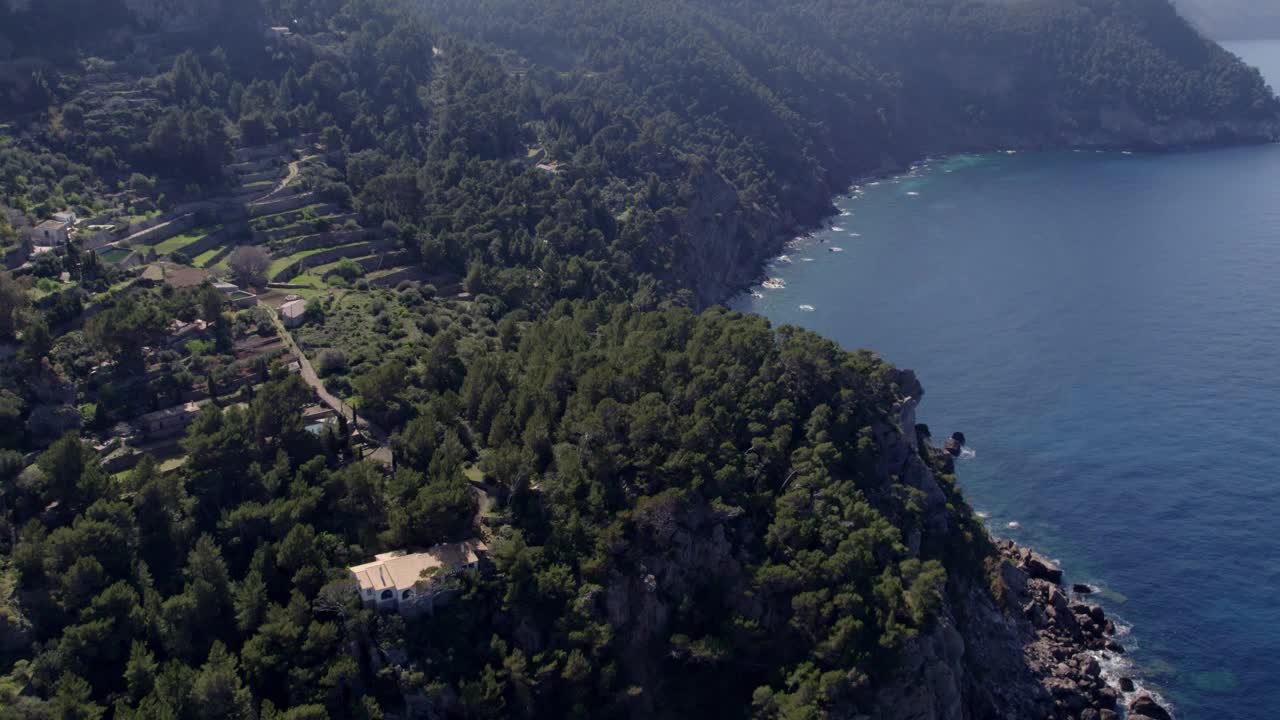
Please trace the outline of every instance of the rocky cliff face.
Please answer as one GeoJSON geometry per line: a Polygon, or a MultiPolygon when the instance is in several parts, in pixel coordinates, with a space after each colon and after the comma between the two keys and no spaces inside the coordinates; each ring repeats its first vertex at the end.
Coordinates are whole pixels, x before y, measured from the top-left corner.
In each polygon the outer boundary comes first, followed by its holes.
{"type": "MultiPolygon", "coordinates": [[[[985,568],[973,573],[962,567],[948,567],[947,601],[928,630],[906,643],[897,666],[872,679],[868,692],[847,709],[846,720],[1103,720],[1117,717],[1124,695],[1103,677],[1101,659],[1124,651],[1115,640],[1116,629],[1103,610],[1062,586],[1063,573],[1049,561],[1009,542],[991,540],[984,535],[976,541],[986,559],[985,568]]],[[[743,592],[752,536],[761,529],[741,526],[734,513],[683,497],[666,499],[639,512],[642,538],[633,538],[627,560],[590,599],[616,633],[623,651],[621,673],[633,684],[653,690],[635,701],[632,718],[667,717],[655,702],[671,679],[654,660],[672,652],[669,639],[676,610],[670,599],[690,596],[713,578],[729,605],[727,612],[758,620],[763,628],[787,621],[788,609],[770,607],[768,600],[743,592]]],[[[917,556],[925,544],[947,536],[959,524],[977,527],[966,506],[949,494],[941,474],[954,471],[951,455],[930,445],[915,423],[915,407],[924,393],[912,372],[900,372],[896,382],[903,395],[890,417],[872,428],[879,449],[877,474],[913,488],[922,512],[918,528],[905,541],[917,556]]]]}
{"type": "MultiPolygon", "coordinates": [[[[779,253],[788,229],[796,226],[796,219],[778,216],[759,208],[746,207],[734,186],[709,166],[700,166],[690,172],[682,204],[688,210],[673,232],[690,246],[683,255],[689,261],[674,269],[675,281],[693,291],[696,306],[702,308],[722,301],[754,281],[766,259],[779,253]]],[[[810,224],[819,218],[805,218],[810,224]]]]}
{"type": "MultiPolygon", "coordinates": [[[[947,602],[933,630],[915,639],[905,651],[901,667],[877,682],[870,717],[876,720],[957,720],[1045,718],[1091,720],[1114,717],[1121,693],[1103,680],[1097,654],[1124,651],[1112,640],[1115,630],[1100,607],[1068,600],[1061,570],[1043,558],[1012,543],[982,539],[988,550],[985,573],[971,574],[950,567],[947,602]]],[[[912,372],[902,372],[897,383],[904,395],[896,409],[896,424],[876,428],[885,464],[882,472],[895,472],[924,497],[925,531],[937,534],[960,520],[953,513],[970,511],[965,506],[948,503],[938,472],[954,472],[952,454],[927,444],[926,430],[916,424],[915,409],[924,392],[912,372]]],[[[919,551],[918,537],[912,549],[919,551]]]]}

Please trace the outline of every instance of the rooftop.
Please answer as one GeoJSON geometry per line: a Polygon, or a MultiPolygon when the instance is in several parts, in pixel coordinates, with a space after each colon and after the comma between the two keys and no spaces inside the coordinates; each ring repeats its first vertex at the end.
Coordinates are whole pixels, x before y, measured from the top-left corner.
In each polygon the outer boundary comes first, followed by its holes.
{"type": "Polygon", "coordinates": [[[295,318],[300,317],[305,313],[307,306],[307,301],[303,299],[288,301],[280,306],[279,311],[282,317],[287,318],[295,318]]]}
{"type": "Polygon", "coordinates": [[[65,221],[61,221],[56,219],[51,219],[49,220],[45,220],[35,227],[36,230],[50,230],[52,231],[65,229],[69,223],[65,221]]]}
{"type": "Polygon", "coordinates": [[[479,554],[488,549],[481,540],[470,540],[465,542],[441,544],[419,553],[409,553],[397,551],[375,555],[375,561],[350,568],[361,588],[379,591],[390,588],[403,589],[411,587],[421,580],[423,571],[439,568],[455,568],[474,563],[479,559],[479,554]]]}
{"type": "Polygon", "coordinates": [[[178,405],[149,413],[143,415],[138,418],[139,422],[148,423],[157,422],[184,415],[195,414],[200,411],[200,406],[193,402],[189,402],[182,405],[178,405]]]}

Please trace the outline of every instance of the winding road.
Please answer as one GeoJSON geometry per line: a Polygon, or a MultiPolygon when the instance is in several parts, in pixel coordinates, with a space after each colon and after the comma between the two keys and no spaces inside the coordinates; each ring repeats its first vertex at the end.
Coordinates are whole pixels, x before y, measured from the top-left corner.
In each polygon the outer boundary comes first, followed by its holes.
{"type": "Polygon", "coordinates": [[[388,467],[392,466],[392,454],[389,444],[389,437],[386,432],[363,416],[358,417],[350,406],[327,390],[307,357],[280,319],[277,312],[273,309],[269,312],[273,324],[283,340],[298,359],[303,380],[313,388],[322,402],[351,422],[369,438],[377,444],[377,448],[365,457],[388,467]]]}

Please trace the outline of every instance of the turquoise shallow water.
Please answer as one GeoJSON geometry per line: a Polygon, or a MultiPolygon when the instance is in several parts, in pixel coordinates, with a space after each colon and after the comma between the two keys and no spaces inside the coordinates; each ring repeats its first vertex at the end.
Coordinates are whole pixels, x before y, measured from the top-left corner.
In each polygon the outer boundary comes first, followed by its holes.
{"type": "MultiPolygon", "coordinates": [[[[1134,629],[1127,639],[1140,681],[1164,695],[1183,720],[1270,720],[1280,716],[1280,333],[1280,145],[1166,155],[1071,153],[969,156],[937,161],[840,201],[835,227],[798,243],[769,273],[786,284],[737,301],[735,307],[817,330],[849,347],[872,347],[900,366],[917,369],[927,389],[921,415],[939,437],[963,429],[977,454],[959,470],[970,499],[998,531],[1062,560],[1072,581],[1102,585],[1109,610],[1134,629]]],[[[1280,41],[1232,46],[1280,84],[1280,41]]]]}

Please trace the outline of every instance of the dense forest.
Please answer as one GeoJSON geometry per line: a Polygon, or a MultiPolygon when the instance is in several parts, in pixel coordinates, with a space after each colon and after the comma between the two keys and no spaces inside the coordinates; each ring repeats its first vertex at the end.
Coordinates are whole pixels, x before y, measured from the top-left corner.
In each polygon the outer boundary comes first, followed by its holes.
{"type": "MultiPolygon", "coordinates": [[[[330,718],[675,717],[843,718],[881,712],[878,689],[924,641],[963,620],[962,599],[977,593],[994,609],[1003,597],[985,532],[959,494],[950,464],[908,412],[923,392],[913,376],[866,352],[847,352],[815,335],[713,307],[754,278],[761,260],[828,213],[831,199],[861,175],[892,171],[928,153],[1016,147],[1161,147],[1274,139],[1280,105],[1257,73],[1202,37],[1163,0],[910,0],[655,0],[117,0],[0,1],[0,258],[0,375],[0,718],[330,718]],[[415,620],[362,608],[347,568],[387,551],[475,538],[489,543],[486,561],[454,578],[457,600],[415,620]],[[112,239],[107,253],[86,248],[80,232],[57,249],[28,255],[31,226],[69,208],[112,239]],[[117,463],[145,416],[192,411],[173,442],[145,444],[129,468],[117,463]],[[290,333],[266,307],[240,307],[209,281],[222,279],[307,308],[290,333]],[[301,366],[306,354],[343,409],[326,425],[311,419],[318,396],[301,366]],[[136,240],[176,219],[228,244],[188,255],[197,235],[136,240]],[[256,213],[244,198],[273,198],[287,188],[314,204],[256,213]],[[385,256],[415,271],[378,285],[385,256]],[[309,257],[336,249],[342,255],[310,277],[309,257]]],[[[966,697],[970,714],[992,709],[966,697]]]]}

